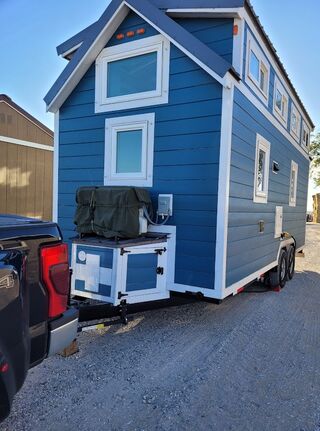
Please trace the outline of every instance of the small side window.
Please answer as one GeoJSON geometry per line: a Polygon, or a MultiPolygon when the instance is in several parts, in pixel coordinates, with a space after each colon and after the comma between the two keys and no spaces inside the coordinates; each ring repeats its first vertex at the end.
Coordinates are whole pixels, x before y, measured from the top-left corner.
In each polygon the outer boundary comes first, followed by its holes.
{"type": "Polygon", "coordinates": [[[284,125],[287,126],[288,116],[288,95],[279,80],[276,77],[275,81],[274,98],[274,105],[273,112],[284,125]]]}
{"type": "Polygon", "coordinates": [[[289,194],[289,206],[295,207],[296,206],[297,194],[297,189],[298,169],[298,164],[292,160],[291,165],[290,181],[289,194]]]}
{"type": "Polygon", "coordinates": [[[294,104],[292,104],[291,111],[291,115],[290,130],[292,135],[300,142],[301,119],[301,116],[298,111],[294,104]]]}
{"type": "Polygon", "coordinates": [[[247,59],[248,69],[246,77],[246,82],[257,94],[261,98],[262,98],[266,104],[268,100],[269,84],[269,75],[270,77],[269,65],[266,59],[258,45],[252,36],[249,33],[248,38],[248,50],[247,59]]]}
{"type": "Polygon", "coordinates": [[[307,148],[309,147],[310,143],[310,131],[306,124],[304,122],[303,124],[303,130],[302,139],[303,145],[307,148]]]}
{"type": "Polygon", "coordinates": [[[256,203],[267,203],[268,197],[269,168],[270,160],[270,143],[260,135],[257,135],[256,146],[256,151],[254,187],[254,194],[253,201],[256,203]]]}

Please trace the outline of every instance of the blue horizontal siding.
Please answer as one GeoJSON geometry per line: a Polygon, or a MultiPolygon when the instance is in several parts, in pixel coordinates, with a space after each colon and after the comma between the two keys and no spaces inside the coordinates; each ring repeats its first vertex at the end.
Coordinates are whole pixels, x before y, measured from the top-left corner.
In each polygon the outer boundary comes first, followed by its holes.
{"type": "Polygon", "coordinates": [[[245,96],[236,89],[234,96],[230,188],[227,255],[227,286],[231,285],[276,260],[280,240],[274,238],[275,220],[275,206],[283,206],[283,230],[291,233],[296,238],[298,247],[304,245],[309,162],[264,116],[245,96]],[[253,203],[256,142],[257,132],[271,143],[270,160],[268,204],[253,203]],[[296,207],[289,207],[289,189],[291,166],[291,159],[299,165],[297,188],[297,202],[296,207]],[[280,169],[278,174],[272,173],[272,161],[278,161],[280,169]],[[259,233],[259,220],[265,221],[265,233],[259,233]]]}
{"type": "MultiPolygon", "coordinates": [[[[191,60],[171,44],[169,91],[169,104],[119,111],[112,113],[94,114],[95,82],[95,68],[94,63],[60,109],[59,192],[59,222],[67,238],[75,235],[73,221],[75,206],[75,192],[80,185],[103,185],[105,122],[107,118],[155,112],[154,173],[154,183],[150,191],[155,203],[159,193],[174,193],[174,213],[169,223],[177,226],[177,242],[175,283],[208,288],[214,288],[214,275],[218,171],[220,141],[222,88],[218,83],[191,60]]],[[[197,23],[186,20],[182,25],[192,28],[194,35],[204,42],[216,47],[221,55],[232,56],[232,20],[198,20],[197,23]]],[[[157,34],[152,28],[131,12],[116,33],[136,29],[142,26],[147,29],[144,37],[157,34]]],[[[123,43],[113,37],[107,46],[123,43]]]]}

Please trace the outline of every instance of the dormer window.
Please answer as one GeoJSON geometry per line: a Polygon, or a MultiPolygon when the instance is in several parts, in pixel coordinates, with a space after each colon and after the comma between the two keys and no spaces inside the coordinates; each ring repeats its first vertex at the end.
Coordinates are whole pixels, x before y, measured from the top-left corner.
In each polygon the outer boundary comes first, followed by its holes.
{"type": "Polygon", "coordinates": [[[170,43],[167,39],[159,35],[106,48],[101,52],[96,61],[96,89],[95,112],[106,112],[160,104],[168,102],[169,68],[170,43]]]}
{"type": "Polygon", "coordinates": [[[274,105],[273,112],[282,123],[285,126],[287,126],[288,116],[288,95],[284,88],[280,82],[277,78],[275,78],[274,101],[274,105]]]}
{"type": "Polygon", "coordinates": [[[301,116],[298,111],[296,107],[292,103],[291,112],[291,120],[290,127],[291,133],[300,143],[300,139],[301,121],[301,116]]]}
{"type": "Polygon", "coordinates": [[[303,127],[302,142],[305,147],[308,148],[310,144],[310,131],[308,127],[305,123],[303,123],[303,127]]]}
{"type": "Polygon", "coordinates": [[[269,82],[270,73],[270,69],[269,64],[262,51],[257,43],[251,34],[249,32],[247,43],[248,47],[247,58],[247,65],[246,82],[257,95],[267,106],[268,102],[269,82]]]}

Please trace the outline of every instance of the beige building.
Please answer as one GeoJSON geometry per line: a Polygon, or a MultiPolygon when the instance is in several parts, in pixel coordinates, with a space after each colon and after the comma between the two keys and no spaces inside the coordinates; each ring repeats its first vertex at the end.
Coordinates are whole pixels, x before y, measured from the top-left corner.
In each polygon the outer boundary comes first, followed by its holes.
{"type": "Polygon", "coordinates": [[[313,222],[318,223],[320,223],[320,193],[313,195],[313,222]]]}
{"type": "Polygon", "coordinates": [[[21,215],[48,220],[52,218],[52,195],[53,173],[53,132],[11,100],[8,96],[0,94],[0,213],[21,215]]]}

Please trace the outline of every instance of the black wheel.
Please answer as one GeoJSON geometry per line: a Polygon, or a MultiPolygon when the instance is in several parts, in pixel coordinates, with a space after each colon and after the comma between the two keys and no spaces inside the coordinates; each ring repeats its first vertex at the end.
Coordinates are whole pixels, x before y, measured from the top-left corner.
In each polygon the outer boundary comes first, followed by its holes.
{"type": "Polygon", "coordinates": [[[282,289],[285,285],[287,280],[288,264],[287,254],[286,250],[281,250],[279,258],[278,265],[275,270],[270,271],[270,283],[272,287],[276,287],[280,286],[282,289]]]}
{"type": "Polygon", "coordinates": [[[288,272],[287,270],[288,279],[290,280],[293,278],[295,269],[295,247],[293,246],[291,246],[289,251],[288,254],[288,272]]]}

